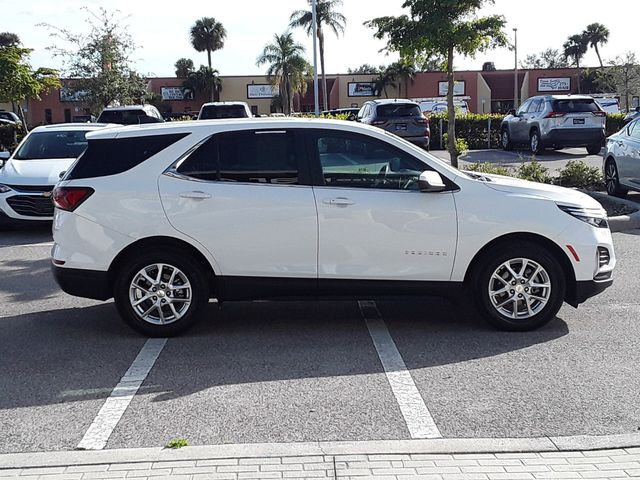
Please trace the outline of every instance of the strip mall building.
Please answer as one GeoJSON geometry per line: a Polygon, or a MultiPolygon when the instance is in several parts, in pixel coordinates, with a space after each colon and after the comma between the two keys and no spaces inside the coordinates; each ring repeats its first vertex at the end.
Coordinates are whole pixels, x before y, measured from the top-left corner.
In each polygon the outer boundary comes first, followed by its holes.
{"type": "MultiPolygon", "coordinates": [[[[470,112],[483,113],[503,113],[513,107],[515,71],[511,70],[495,70],[491,71],[456,71],[455,95],[467,101],[470,112]]],[[[265,76],[222,76],[222,89],[219,95],[219,101],[246,101],[257,116],[274,112],[273,99],[276,92],[265,76]]],[[[86,119],[88,111],[80,100],[69,94],[69,90],[64,88],[47,93],[40,101],[31,101],[27,106],[27,121],[33,125],[67,122],[86,119]]],[[[535,95],[577,93],[579,69],[518,70],[518,97],[521,101],[535,95]]],[[[373,86],[377,75],[361,75],[340,74],[327,76],[329,108],[361,107],[367,100],[375,99],[373,86]]],[[[183,78],[149,78],[149,89],[163,99],[159,109],[165,113],[199,112],[199,107],[209,99],[195,94],[183,88],[183,78]]],[[[388,87],[386,93],[389,98],[406,98],[417,99],[443,97],[447,91],[446,73],[440,72],[423,72],[416,75],[413,81],[400,81],[396,87],[388,87]]],[[[313,111],[313,89],[310,85],[305,95],[295,97],[294,106],[297,111],[313,111]]]]}

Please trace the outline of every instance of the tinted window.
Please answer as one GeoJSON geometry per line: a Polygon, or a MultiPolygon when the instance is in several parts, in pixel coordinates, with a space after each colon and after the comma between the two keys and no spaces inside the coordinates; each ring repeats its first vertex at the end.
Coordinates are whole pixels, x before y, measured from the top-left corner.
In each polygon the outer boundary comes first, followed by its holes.
{"type": "Polygon", "coordinates": [[[113,175],[127,171],[173,144],[187,135],[187,133],[175,134],[147,136],[128,138],[98,139],[89,141],[87,149],[78,160],[66,178],[69,180],[113,175]]]}
{"type": "Polygon", "coordinates": [[[630,125],[630,135],[631,137],[636,139],[640,139],[640,128],[639,123],[640,122],[636,121],[630,125]]]}
{"type": "Polygon", "coordinates": [[[215,180],[235,182],[290,184],[295,184],[299,182],[298,166],[293,134],[285,131],[246,131],[242,132],[225,133],[214,136],[195,151],[184,161],[178,166],[178,172],[188,176],[208,180],[215,180]]]}
{"type": "Polygon", "coordinates": [[[553,112],[573,113],[590,112],[595,112],[600,110],[596,102],[592,99],[564,99],[562,100],[555,100],[552,102],[553,112]]]}
{"type": "Polygon", "coordinates": [[[113,123],[127,125],[138,124],[141,116],[145,117],[148,115],[141,109],[139,110],[111,110],[102,112],[98,119],[98,123],[113,123]]]}
{"type": "Polygon", "coordinates": [[[542,100],[540,99],[535,99],[537,100],[533,100],[529,106],[528,111],[528,113],[534,113],[538,111],[539,111],[542,100]]]}
{"type": "Polygon", "coordinates": [[[334,187],[371,188],[403,190],[418,190],[417,180],[421,172],[431,169],[427,165],[402,151],[374,139],[358,135],[346,135],[337,133],[329,134],[319,133],[316,139],[317,152],[321,166],[325,185],[334,187]]]}
{"type": "Polygon", "coordinates": [[[210,119],[233,118],[246,118],[247,116],[246,109],[242,106],[236,105],[238,106],[216,106],[204,107],[201,114],[200,119],[210,119]]]}
{"type": "Polygon", "coordinates": [[[18,150],[13,158],[21,160],[43,159],[74,158],[78,157],[87,147],[87,142],[85,138],[86,131],[60,131],[56,132],[40,132],[31,134],[18,150]]]}
{"type": "Polygon", "coordinates": [[[422,113],[418,105],[410,104],[398,104],[395,103],[391,104],[379,105],[377,108],[377,117],[421,117],[422,113]]]}

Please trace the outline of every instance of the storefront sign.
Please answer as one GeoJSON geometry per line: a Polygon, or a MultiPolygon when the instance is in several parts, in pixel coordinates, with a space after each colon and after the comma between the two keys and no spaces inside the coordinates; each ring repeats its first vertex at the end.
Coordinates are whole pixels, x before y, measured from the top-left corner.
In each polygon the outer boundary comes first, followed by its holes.
{"type": "MultiPolygon", "coordinates": [[[[465,81],[454,81],[454,96],[465,95],[465,81]]],[[[439,96],[446,96],[448,93],[448,81],[440,81],[438,84],[439,96]]]]}
{"type": "Polygon", "coordinates": [[[566,91],[570,91],[571,87],[571,81],[570,77],[551,77],[547,78],[538,78],[538,92],[549,92],[566,91]]]}
{"type": "Polygon", "coordinates": [[[369,97],[376,96],[375,82],[348,82],[348,97],[369,97]]]}
{"type": "Polygon", "coordinates": [[[193,100],[194,97],[193,90],[185,87],[161,87],[161,95],[163,101],[172,101],[193,100]]]}
{"type": "Polygon", "coordinates": [[[278,87],[274,85],[268,84],[247,84],[247,99],[270,99],[278,96],[278,87]]]}
{"type": "Polygon", "coordinates": [[[68,87],[62,87],[59,91],[59,97],[61,102],[82,102],[87,95],[86,91],[79,90],[77,91],[72,89],[68,87]]]}

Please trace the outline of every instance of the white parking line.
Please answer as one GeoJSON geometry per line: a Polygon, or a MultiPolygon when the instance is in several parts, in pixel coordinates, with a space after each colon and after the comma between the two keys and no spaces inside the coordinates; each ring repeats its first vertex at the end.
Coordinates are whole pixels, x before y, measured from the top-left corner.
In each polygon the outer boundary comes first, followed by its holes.
{"type": "Polygon", "coordinates": [[[441,438],[442,436],[415,384],[380,314],[374,301],[358,301],[360,310],[368,329],[392,390],[412,438],[416,439],[441,438]]]}
{"type": "Polygon", "coordinates": [[[105,402],[77,447],[77,449],[88,450],[99,450],[105,447],[109,438],[135,395],[150,371],[166,343],[168,339],[149,339],[145,344],[132,364],[105,402]]]}

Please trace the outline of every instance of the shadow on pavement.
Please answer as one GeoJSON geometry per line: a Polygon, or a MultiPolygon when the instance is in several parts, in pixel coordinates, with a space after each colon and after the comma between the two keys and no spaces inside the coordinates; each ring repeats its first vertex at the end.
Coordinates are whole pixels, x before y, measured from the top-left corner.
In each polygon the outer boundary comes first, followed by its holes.
{"type": "Polygon", "coordinates": [[[48,257],[40,260],[26,259],[5,260],[0,263],[0,297],[9,302],[26,302],[48,298],[60,292],[60,290],[54,280],[51,271],[51,261],[48,257]]]}
{"type": "Polygon", "coordinates": [[[51,242],[52,240],[51,222],[45,222],[42,224],[30,224],[10,226],[0,224],[0,247],[18,245],[27,243],[32,244],[51,242]]]}

